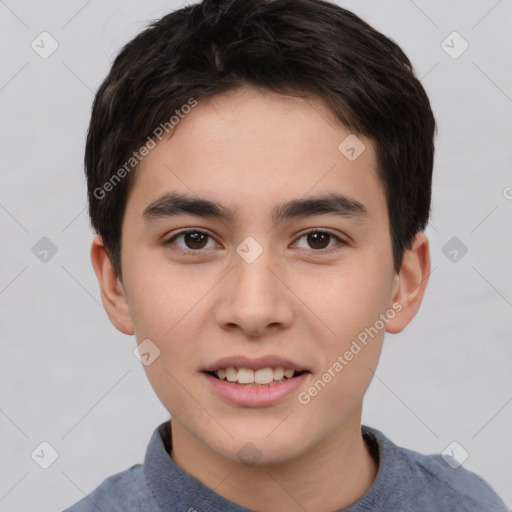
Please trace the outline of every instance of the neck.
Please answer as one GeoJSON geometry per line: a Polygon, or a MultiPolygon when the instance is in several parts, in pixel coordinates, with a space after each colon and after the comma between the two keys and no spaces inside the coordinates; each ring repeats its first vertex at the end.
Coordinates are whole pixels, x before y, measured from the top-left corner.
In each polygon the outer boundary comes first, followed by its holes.
{"type": "Polygon", "coordinates": [[[377,474],[378,465],[369,452],[361,434],[360,415],[343,425],[329,437],[309,451],[294,459],[279,463],[247,466],[221,456],[192,436],[175,420],[171,421],[173,444],[171,455],[176,464],[221,496],[249,509],[270,512],[295,512],[300,509],[310,512],[326,512],[346,507],[360,499],[370,488],[377,474]]]}

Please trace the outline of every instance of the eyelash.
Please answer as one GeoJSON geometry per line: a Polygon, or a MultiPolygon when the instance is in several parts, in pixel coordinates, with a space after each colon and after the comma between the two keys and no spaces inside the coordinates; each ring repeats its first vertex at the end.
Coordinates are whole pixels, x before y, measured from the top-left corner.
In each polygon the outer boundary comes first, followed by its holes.
{"type": "MultiPolygon", "coordinates": [[[[348,243],[333,233],[329,231],[317,229],[312,229],[301,234],[297,239],[298,240],[311,234],[324,234],[329,236],[336,242],[335,246],[329,249],[312,249],[310,250],[316,253],[330,253],[338,250],[343,246],[347,245],[348,243]]],[[[174,245],[174,241],[179,237],[191,233],[197,233],[205,235],[213,240],[213,236],[206,232],[199,229],[193,228],[181,231],[175,234],[163,243],[167,246],[174,245]]],[[[200,254],[206,251],[202,249],[192,250],[186,250],[179,248],[177,249],[172,249],[185,254],[200,254]]]]}

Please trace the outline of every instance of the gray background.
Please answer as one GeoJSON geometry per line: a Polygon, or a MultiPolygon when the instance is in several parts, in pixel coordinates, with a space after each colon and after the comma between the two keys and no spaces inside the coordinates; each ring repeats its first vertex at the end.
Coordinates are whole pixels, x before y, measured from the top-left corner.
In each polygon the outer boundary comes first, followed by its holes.
{"type": "MultiPolygon", "coordinates": [[[[135,339],[119,334],[106,318],[88,256],[92,236],[87,217],[83,157],[84,141],[93,94],[106,74],[116,52],[149,21],[181,6],[182,2],[163,1],[81,0],[65,1],[0,0],[0,136],[1,146],[0,223],[1,235],[0,276],[1,353],[0,360],[0,511],[56,511],[76,502],[108,476],[142,461],[150,434],[168,415],[154,394],[134,353],[135,339]],[[43,440],[51,444],[60,456],[48,469],[42,469],[30,456],[43,440]],[[33,40],[42,47],[40,32],[48,31],[60,46],[45,60],[30,47],[33,40]],[[42,237],[48,237],[59,250],[44,263],[31,250],[42,237]]],[[[463,466],[480,474],[512,505],[512,347],[512,166],[512,68],[511,63],[512,1],[353,0],[342,3],[399,43],[411,59],[431,99],[439,125],[434,183],[433,217],[428,230],[434,269],[421,311],[402,335],[388,336],[379,368],[366,398],[364,422],[382,430],[396,443],[426,453],[440,453],[455,440],[470,454],[463,466]],[[464,42],[457,36],[445,39],[456,30],[470,46],[457,58],[464,42]],[[453,247],[442,250],[452,237],[458,237],[453,247]],[[462,243],[469,250],[462,257],[462,243]]],[[[49,451],[43,447],[34,458],[40,463],[49,462],[49,451]]]]}

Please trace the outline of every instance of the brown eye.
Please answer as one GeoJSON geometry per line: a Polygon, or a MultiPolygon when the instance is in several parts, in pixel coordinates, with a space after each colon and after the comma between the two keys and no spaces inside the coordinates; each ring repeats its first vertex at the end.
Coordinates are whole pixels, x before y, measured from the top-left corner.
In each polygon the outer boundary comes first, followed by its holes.
{"type": "Polygon", "coordinates": [[[166,245],[175,245],[179,250],[193,252],[198,252],[202,249],[214,247],[215,243],[212,237],[206,233],[196,230],[190,230],[188,231],[182,232],[175,235],[166,242],[166,245]],[[209,247],[208,245],[209,241],[212,241],[209,247]]]}
{"type": "Polygon", "coordinates": [[[307,241],[310,247],[314,249],[325,249],[328,245],[330,241],[331,235],[327,233],[320,232],[311,233],[307,234],[307,241]]]}
{"type": "Polygon", "coordinates": [[[320,252],[327,252],[341,248],[343,246],[347,243],[339,237],[332,233],[324,231],[315,230],[305,233],[301,236],[300,236],[296,245],[302,249],[311,249],[320,252]],[[303,239],[305,243],[300,243],[303,239]]]}
{"type": "Polygon", "coordinates": [[[184,233],[184,241],[187,247],[191,249],[200,249],[205,247],[208,237],[208,236],[202,233],[197,232],[184,233]]]}

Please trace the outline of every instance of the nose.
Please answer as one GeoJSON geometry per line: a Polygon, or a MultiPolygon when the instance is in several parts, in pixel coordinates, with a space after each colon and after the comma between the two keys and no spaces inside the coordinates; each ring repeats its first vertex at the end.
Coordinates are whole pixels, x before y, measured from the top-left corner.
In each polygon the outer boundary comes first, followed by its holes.
{"type": "Polygon", "coordinates": [[[292,295],[284,283],[286,280],[282,270],[275,263],[270,256],[270,251],[265,249],[255,261],[249,262],[234,253],[234,267],[221,289],[215,311],[215,319],[220,328],[227,330],[241,329],[249,337],[262,337],[273,331],[285,329],[291,325],[294,313],[292,295]]]}

